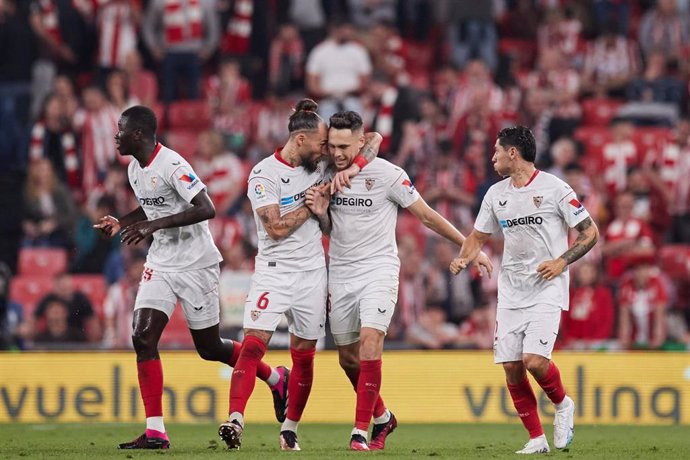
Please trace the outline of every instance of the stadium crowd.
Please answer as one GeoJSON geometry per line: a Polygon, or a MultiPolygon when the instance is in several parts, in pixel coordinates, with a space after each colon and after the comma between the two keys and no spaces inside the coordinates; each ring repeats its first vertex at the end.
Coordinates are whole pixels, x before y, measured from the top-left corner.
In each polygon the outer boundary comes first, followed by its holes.
{"type": "MultiPolygon", "coordinates": [[[[324,119],[340,109],[360,111],[369,129],[384,136],[379,155],[405,168],[428,203],[468,235],[485,191],[498,180],[490,161],[497,131],[515,123],[531,127],[537,140],[537,166],[569,182],[601,229],[602,241],[571,269],[571,309],[563,315],[559,345],[569,349],[690,348],[690,3],[686,0],[629,1],[611,0],[73,0],[0,0],[0,196],[3,212],[0,227],[0,348],[130,347],[132,305],[145,259],[145,249],[98,238],[91,225],[102,215],[120,215],[137,206],[113,140],[120,112],[134,104],[148,105],[158,114],[161,141],[187,158],[206,183],[219,215],[209,223],[224,257],[222,283],[233,287],[223,294],[224,323],[233,334],[241,323],[231,321],[233,306],[244,307],[237,288],[248,281],[256,248],[256,231],[245,187],[250,166],[273,152],[287,136],[287,120],[294,102],[305,95],[317,99],[324,119]]],[[[496,281],[465,272],[454,278],[447,269],[459,249],[434,237],[403,211],[397,228],[401,267],[399,300],[386,345],[403,348],[492,348],[495,323],[496,281]]],[[[162,339],[169,346],[192,346],[179,312],[162,339]]],[[[499,265],[502,240],[496,235],[486,249],[499,265]]]]}

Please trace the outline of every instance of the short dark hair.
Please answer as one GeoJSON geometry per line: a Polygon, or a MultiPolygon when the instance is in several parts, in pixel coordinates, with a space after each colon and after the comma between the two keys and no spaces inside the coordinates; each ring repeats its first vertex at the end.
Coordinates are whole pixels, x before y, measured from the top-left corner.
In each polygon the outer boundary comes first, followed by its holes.
{"type": "Polygon", "coordinates": [[[532,132],[529,128],[522,126],[515,126],[502,129],[498,134],[497,138],[499,143],[503,148],[514,147],[517,149],[524,160],[530,162],[534,162],[536,157],[536,144],[534,136],[532,132]]]}
{"type": "Polygon", "coordinates": [[[357,112],[351,111],[340,111],[331,116],[329,120],[329,128],[342,129],[349,129],[354,132],[362,128],[363,126],[363,121],[361,117],[357,112]]]}
{"type": "Polygon", "coordinates": [[[138,105],[129,108],[124,111],[121,116],[127,119],[127,127],[132,130],[140,129],[145,137],[154,137],[157,129],[157,119],[155,114],[149,107],[138,105]]]}
{"type": "Polygon", "coordinates": [[[311,99],[305,98],[298,102],[294,109],[294,113],[289,117],[288,128],[290,134],[303,130],[316,130],[323,121],[317,112],[318,108],[318,104],[311,99]]]}

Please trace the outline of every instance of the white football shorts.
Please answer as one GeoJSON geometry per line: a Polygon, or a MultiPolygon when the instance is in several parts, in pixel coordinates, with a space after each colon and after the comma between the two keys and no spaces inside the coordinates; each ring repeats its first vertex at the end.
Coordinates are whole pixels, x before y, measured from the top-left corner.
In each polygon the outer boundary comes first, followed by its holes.
{"type": "Polygon", "coordinates": [[[219,281],[220,269],[218,263],[206,268],[181,272],[163,272],[145,267],[137,294],[134,309],[151,308],[165,313],[170,319],[179,298],[189,328],[195,330],[208,328],[219,323],[219,281]]]}
{"type": "Polygon", "coordinates": [[[494,342],[494,359],[495,363],[522,361],[522,354],[535,354],[550,359],[558,333],[561,315],[561,309],[555,306],[538,304],[530,307],[515,309],[498,308],[497,312],[495,337],[494,342]]]}
{"type": "Polygon", "coordinates": [[[351,282],[343,282],[329,281],[329,299],[330,303],[329,318],[330,329],[334,337],[335,343],[340,346],[347,345],[358,341],[360,328],[365,327],[373,328],[386,333],[394,313],[398,295],[399,279],[397,275],[387,275],[351,282]]]}
{"type": "Polygon", "coordinates": [[[327,271],[326,266],[318,269],[303,272],[287,273],[277,273],[255,272],[252,278],[251,287],[245,303],[244,320],[243,324],[245,329],[252,329],[270,331],[275,331],[281,319],[281,315],[285,313],[288,323],[288,329],[290,333],[300,338],[310,340],[316,340],[325,336],[327,286],[327,271]]]}

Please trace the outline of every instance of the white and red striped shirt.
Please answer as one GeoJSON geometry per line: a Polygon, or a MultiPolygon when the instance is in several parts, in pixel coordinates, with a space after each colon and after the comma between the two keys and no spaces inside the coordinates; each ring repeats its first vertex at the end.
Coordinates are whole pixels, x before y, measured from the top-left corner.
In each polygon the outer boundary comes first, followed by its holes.
{"type": "Polygon", "coordinates": [[[384,92],[381,98],[381,101],[374,128],[383,138],[380,147],[381,153],[388,153],[391,145],[393,130],[393,108],[398,96],[398,90],[393,87],[389,87],[384,92]]]}
{"type": "Polygon", "coordinates": [[[110,103],[96,112],[84,111],[75,116],[76,124],[82,126],[83,177],[82,182],[84,190],[88,192],[101,183],[110,164],[116,160],[125,165],[129,162],[118,155],[114,141],[114,137],[117,131],[117,123],[120,115],[110,103]]]}
{"type": "Polygon", "coordinates": [[[669,211],[673,214],[680,215],[690,213],[690,176],[690,143],[681,144],[674,142],[668,142],[661,151],[661,163],[659,168],[661,178],[667,188],[672,191],[673,200],[669,211]]]}
{"type": "Polygon", "coordinates": [[[604,145],[600,165],[604,175],[604,180],[611,197],[616,194],[625,190],[627,181],[627,172],[629,167],[639,165],[639,156],[637,147],[633,141],[628,140],[619,142],[611,142],[604,145]]]}
{"type": "Polygon", "coordinates": [[[135,10],[140,9],[141,0],[73,0],[74,6],[84,14],[96,18],[99,40],[97,62],[100,67],[122,67],[126,56],[137,47],[137,25],[135,21],[135,10]]]}
{"type": "MultiPolygon", "coordinates": [[[[79,161],[77,153],[75,138],[72,132],[66,131],[61,134],[61,142],[63,150],[63,159],[67,177],[67,182],[71,189],[77,188],[79,184],[79,161]]],[[[46,126],[44,122],[39,120],[32,127],[29,151],[29,159],[33,161],[45,156],[44,148],[45,144],[46,126]]]]}
{"type": "Polygon", "coordinates": [[[40,22],[46,33],[49,37],[59,44],[63,42],[59,26],[59,16],[57,7],[54,0],[37,0],[35,12],[40,16],[40,22]]]}
{"type": "Polygon", "coordinates": [[[165,0],[164,5],[163,23],[164,27],[165,42],[168,44],[178,44],[186,41],[190,39],[199,40],[203,39],[203,12],[200,0],[165,0]]]}
{"type": "Polygon", "coordinates": [[[231,193],[239,188],[244,189],[248,175],[249,169],[237,156],[229,153],[224,153],[207,160],[200,158],[194,161],[194,165],[196,172],[203,178],[206,185],[208,193],[214,203],[218,206],[224,205],[225,200],[231,193]]]}
{"type": "Polygon", "coordinates": [[[636,43],[618,35],[612,45],[609,45],[605,39],[601,39],[587,43],[587,50],[585,58],[585,73],[592,75],[594,82],[601,84],[605,84],[611,80],[625,76],[633,76],[639,69],[638,49],[636,43]]]}
{"type": "Polygon", "coordinates": [[[224,53],[243,55],[249,52],[250,39],[252,28],[253,0],[236,0],[234,6],[232,17],[228,23],[226,33],[221,47],[224,53]]]}

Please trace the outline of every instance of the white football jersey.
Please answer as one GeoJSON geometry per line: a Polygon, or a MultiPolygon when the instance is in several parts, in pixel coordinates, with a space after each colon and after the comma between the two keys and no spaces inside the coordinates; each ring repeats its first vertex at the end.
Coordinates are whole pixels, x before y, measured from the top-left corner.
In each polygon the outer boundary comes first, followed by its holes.
{"type": "Polygon", "coordinates": [[[317,269],[325,266],[325,259],[322,242],[322,235],[317,218],[310,218],[285,239],[278,241],[272,240],[267,233],[257,212],[260,208],[271,205],[278,205],[282,216],[304,206],[306,192],[310,187],[323,183],[328,175],[328,163],[325,159],[319,163],[316,171],[310,172],[301,166],[292,167],[279,156],[280,148],[275,153],[258,163],[250,172],[247,195],[251,201],[258,232],[258,253],[256,257],[255,270],[263,272],[290,273],[317,269]]]}
{"type": "Polygon", "coordinates": [[[329,277],[332,282],[342,282],[355,280],[382,273],[398,276],[400,267],[395,232],[399,205],[406,208],[418,200],[420,196],[404,170],[383,159],[376,158],[352,179],[352,187],[332,197],[330,205],[332,224],[329,253],[329,277]]]}
{"type": "Polygon", "coordinates": [[[515,188],[509,177],[493,185],[484,197],[474,228],[481,233],[493,233],[502,228],[504,239],[504,250],[498,282],[498,308],[521,308],[540,304],[553,305],[567,311],[569,303],[569,274],[567,270],[549,282],[538,276],[537,268],[542,262],[560,257],[568,248],[568,227],[572,228],[590,216],[578,199],[572,188],[556,176],[537,170],[525,187],[515,188]]]}
{"type": "MultiPolygon", "coordinates": [[[[180,213],[192,207],[191,200],[206,187],[197,176],[187,161],[176,152],[159,143],[148,164],[142,168],[136,159],[130,162],[128,172],[130,184],[148,220],[152,220],[180,213]]],[[[146,266],[162,272],[179,272],[204,268],[216,264],[223,259],[216,247],[210,233],[207,220],[191,225],[182,227],[162,229],[154,232],[152,245],[148,252],[146,266]]]]}

